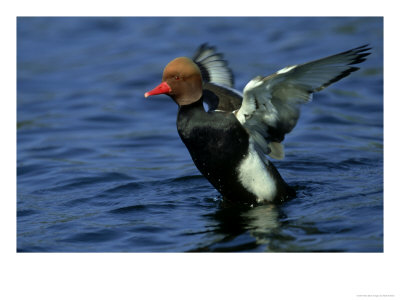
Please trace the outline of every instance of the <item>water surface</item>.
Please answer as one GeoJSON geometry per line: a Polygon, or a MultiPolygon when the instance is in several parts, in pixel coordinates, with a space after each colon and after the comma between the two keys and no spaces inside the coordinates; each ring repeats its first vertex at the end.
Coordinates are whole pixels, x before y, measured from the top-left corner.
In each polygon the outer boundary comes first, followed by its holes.
{"type": "Polygon", "coordinates": [[[286,252],[383,252],[383,18],[17,18],[17,250],[23,252],[180,252],[203,251],[286,252]],[[177,107],[167,96],[160,96],[145,100],[142,94],[160,82],[164,65],[177,56],[191,56],[202,42],[208,42],[224,53],[235,74],[236,88],[242,89],[253,76],[270,74],[288,65],[306,62],[368,43],[373,47],[373,53],[357,72],[314,96],[313,102],[303,107],[300,120],[295,130],[285,138],[286,159],[274,163],[288,183],[296,188],[298,197],[282,205],[265,205],[253,208],[224,207],[218,194],[196,169],[178,135],[175,126],[177,107]]]}

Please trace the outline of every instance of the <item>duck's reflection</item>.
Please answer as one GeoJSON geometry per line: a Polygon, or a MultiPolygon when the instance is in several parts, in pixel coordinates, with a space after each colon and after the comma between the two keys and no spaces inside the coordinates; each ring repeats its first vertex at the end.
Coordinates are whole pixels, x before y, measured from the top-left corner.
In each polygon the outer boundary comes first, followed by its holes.
{"type": "Polygon", "coordinates": [[[271,233],[275,230],[280,227],[279,218],[280,213],[277,206],[273,204],[264,205],[258,206],[252,209],[250,209],[243,213],[243,217],[248,221],[246,229],[250,231],[253,236],[259,239],[266,236],[271,233]]]}
{"type": "Polygon", "coordinates": [[[280,225],[279,218],[281,213],[277,205],[271,204],[266,204],[255,207],[231,206],[221,206],[219,210],[213,214],[208,216],[213,220],[214,225],[213,235],[217,234],[221,237],[207,246],[194,250],[197,251],[212,251],[219,252],[242,251],[269,251],[268,246],[272,238],[280,229],[280,225]]]}

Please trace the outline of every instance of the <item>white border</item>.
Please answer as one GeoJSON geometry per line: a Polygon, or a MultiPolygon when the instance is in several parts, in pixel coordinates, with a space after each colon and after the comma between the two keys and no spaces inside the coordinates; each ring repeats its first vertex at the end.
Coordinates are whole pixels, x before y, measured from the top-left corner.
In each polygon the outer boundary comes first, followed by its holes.
{"type": "Polygon", "coordinates": [[[2,42],[1,51],[1,77],[3,113],[1,120],[2,154],[2,186],[5,190],[1,202],[1,222],[2,226],[1,267],[2,299],[203,299],[366,299],[356,295],[395,295],[387,299],[398,299],[400,295],[398,280],[399,260],[398,227],[399,200],[395,189],[397,182],[395,170],[399,167],[397,156],[398,146],[398,109],[399,97],[396,89],[398,77],[398,10],[395,2],[359,1],[223,1],[175,1],[137,2],[132,1],[17,1],[3,5],[0,22],[2,42]],[[88,16],[92,15],[107,16],[122,16],[131,15],[202,15],[214,16],[237,15],[298,16],[385,16],[385,175],[384,179],[385,211],[385,252],[381,254],[277,254],[273,253],[255,254],[16,254],[16,207],[15,203],[16,185],[15,156],[16,100],[16,55],[16,16],[88,16]]]}

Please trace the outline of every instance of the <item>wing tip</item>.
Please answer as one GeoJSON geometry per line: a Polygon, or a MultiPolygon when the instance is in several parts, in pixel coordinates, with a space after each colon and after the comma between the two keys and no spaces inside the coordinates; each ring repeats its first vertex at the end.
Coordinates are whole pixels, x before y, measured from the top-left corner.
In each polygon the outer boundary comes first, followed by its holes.
{"type": "Polygon", "coordinates": [[[372,46],[371,48],[369,44],[364,44],[364,45],[354,48],[345,52],[346,54],[346,52],[351,55],[356,55],[352,59],[348,65],[353,65],[361,63],[365,61],[367,56],[368,56],[372,53],[370,52],[366,52],[372,50],[372,46]]]}
{"type": "Polygon", "coordinates": [[[349,50],[338,54],[338,56],[348,56],[349,61],[347,64],[348,68],[336,76],[325,83],[315,90],[315,92],[321,91],[322,90],[332,84],[346,77],[352,73],[359,70],[360,68],[353,65],[355,65],[364,62],[371,53],[372,52],[366,52],[372,49],[369,44],[365,44],[358,47],[349,50]]]}

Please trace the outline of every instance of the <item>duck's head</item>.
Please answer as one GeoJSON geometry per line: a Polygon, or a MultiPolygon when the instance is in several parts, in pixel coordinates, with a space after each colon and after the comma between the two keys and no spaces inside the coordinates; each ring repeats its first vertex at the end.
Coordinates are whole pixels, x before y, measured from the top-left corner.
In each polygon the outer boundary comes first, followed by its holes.
{"type": "Polygon", "coordinates": [[[168,94],[179,106],[186,105],[193,103],[200,99],[202,95],[202,87],[203,83],[200,69],[194,61],[186,57],[178,57],[167,64],[163,72],[162,82],[152,90],[145,93],[144,95],[146,98],[149,96],[161,94],[168,94]]]}

